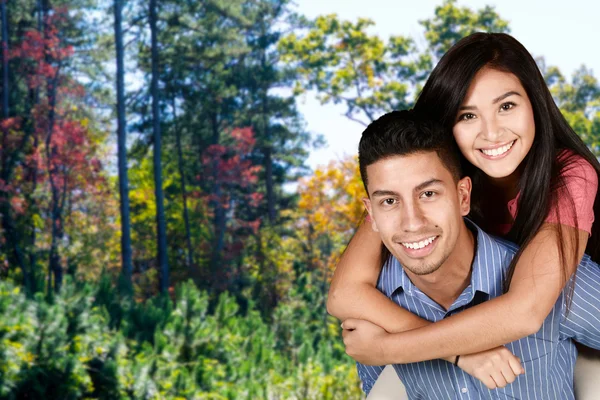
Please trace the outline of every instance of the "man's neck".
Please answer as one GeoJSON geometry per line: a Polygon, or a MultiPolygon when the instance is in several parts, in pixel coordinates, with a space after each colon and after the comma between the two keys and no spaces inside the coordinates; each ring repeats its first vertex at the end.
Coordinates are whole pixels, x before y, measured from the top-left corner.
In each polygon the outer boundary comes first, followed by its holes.
{"type": "Polygon", "coordinates": [[[425,294],[445,309],[448,310],[453,303],[470,283],[471,278],[472,266],[475,253],[476,241],[476,236],[464,223],[453,251],[441,267],[433,273],[425,275],[416,275],[406,271],[414,285],[418,288],[425,294]]]}

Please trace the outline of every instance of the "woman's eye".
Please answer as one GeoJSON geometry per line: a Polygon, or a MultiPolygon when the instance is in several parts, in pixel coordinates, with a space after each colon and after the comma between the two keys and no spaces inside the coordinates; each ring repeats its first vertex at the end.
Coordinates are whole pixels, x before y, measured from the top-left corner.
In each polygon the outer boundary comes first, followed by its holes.
{"type": "Polygon", "coordinates": [[[514,108],[515,104],[516,103],[510,102],[506,102],[508,103],[503,103],[500,108],[502,109],[500,110],[507,111],[511,109],[514,108]]]}
{"type": "Polygon", "coordinates": [[[475,118],[475,115],[471,113],[466,113],[461,115],[460,115],[458,119],[459,121],[466,120],[470,120],[475,118]]]}

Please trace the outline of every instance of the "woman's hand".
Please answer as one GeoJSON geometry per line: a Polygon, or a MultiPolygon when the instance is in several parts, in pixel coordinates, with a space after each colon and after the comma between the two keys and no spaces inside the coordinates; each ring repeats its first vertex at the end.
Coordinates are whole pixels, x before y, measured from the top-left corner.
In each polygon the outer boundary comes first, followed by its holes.
{"type": "Polygon", "coordinates": [[[524,369],[521,365],[519,358],[514,355],[504,346],[500,346],[483,352],[460,356],[457,366],[470,375],[479,380],[489,389],[503,388],[514,381],[518,375],[524,373],[524,369]]]}
{"type": "MultiPolygon", "coordinates": [[[[524,370],[518,357],[514,356],[506,347],[502,346],[478,353],[460,356],[457,366],[470,375],[479,380],[490,389],[502,388],[513,382],[524,370]]],[[[397,360],[390,359],[385,343],[395,335],[389,333],[377,325],[365,320],[347,319],[342,325],[343,331],[342,333],[347,354],[355,360],[365,365],[384,365],[396,363],[397,360]]],[[[456,357],[447,357],[446,361],[453,362],[456,357]]]]}
{"type": "Polygon", "coordinates": [[[383,344],[389,333],[379,326],[365,320],[351,319],[347,319],[342,324],[343,331],[342,334],[347,354],[355,360],[365,365],[384,365],[393,363],[393,361],[386,359],[386,353],[383,344]]]}

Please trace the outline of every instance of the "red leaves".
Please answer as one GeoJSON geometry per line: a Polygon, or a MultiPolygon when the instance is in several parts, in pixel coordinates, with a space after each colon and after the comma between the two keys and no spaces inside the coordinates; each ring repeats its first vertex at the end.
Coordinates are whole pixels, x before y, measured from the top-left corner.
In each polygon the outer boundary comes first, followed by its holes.
{"type": "Polygon", "coordinates": [[[258,207],[259,205],[262,201],[264,197],[265,196],[261,193],[255,192],[249,195],[249,202],[252,207],[258,207]]]}
{"type": "MultiPolygon", "coordinates": [[[[18,190],[49,190],[51,185],[62,196],[69,192],[69,198],[72,202],[91,193],[100,193],[104,188],[102,165],[96,157],[97,145],[92,142],[87,120],[82,118],[76,105],[82,103],[82,98],[85,94],[84,88],[73,80],[62,70],[62,66],[68,63],[74,52],[73,47],[65,44],[61,38],[61,31],[68,22],[67,8],[56,9],[44,20],[44,34],[34,29],[28,31],[22,36],[22,40],[11,48],[9,55],[13,63],[18,64],[18,75],[27,82],[28,87],[38,89],[39,99],[34,106],[22,112],[29,114],[32,120],[33,130],[26,132],[22,131],[20,118],[13,118],[0,121],[0,128],[3,133],[0,151],[7,153],[25,151],[22,158],[23,162],[16,167],[10,182],[0,185],[0,191],[5,192],[2,201],[8,201],[16,213],[26,212],[26,205],[18,190]]],[[[39,196],[40,204],[48,200],[49,196],[39,196]]]]}
{"type": "Polygon", "coordinates": [[[26,205],[25,201],[22,197],[14,196],[10,199],[11,206],[15,213],[20,214],[24,214],[26,209],[26,205]]]}
{"type": "Polygon", "coordinates": [[[63,8],[57,10],[51,15],[46,18],[44,26],[45,31],[44,34],[36,30],[30,30],[24,34],[23,41],[11,50],[9,55],[11,59],[19,59],[26,72],[28,86],[31,88],[37,88],[57,79],[59,68],[63,61],[71,57],[74,53],[73,47],[69,45],[65,46],[62,42],[59,36],[59,26],[66,21],[67,14],[67,10],[63,8]]]}
{"type": "Polygon", "coordinates": [[[228,236],[223,253],[224,259],[229,260],[235,259],[242,252],[248,235],[257,234],[261,223],[261,219],[246,220],[248,207],[253,208],[259,207],[263,199],[263,194],[256,192],[256,185],[261,166],[255,165],[251,156],[256,142],[252,129],[248,128],[233,129],[229,134],[222,138],[223,143],[207,147],[202,157],[204,173],[202,177],[198,177],[209,183],[213,189],[212,193],[202,196],[212,206],[214,211],[218,207],[226,211],[228,218],[227,228],[228,236]],[[240,207],[246,211],[240,212],[240,207]]]}
{"type": "Polygon", "coordinates": [[[0,129],[5,132],[7,132],[11,130],[19,130],[20,128],[21,122],[21,118],[19,117],[11,117],[13,118],[8,118],[1,121],[0,124],[0,129]]]}
{"type": "Polygon", "coordinates": [[[218,144],[209,146],[203,156],[203,160],[204,168],[206,172],[204,178],[210,180],[223,186],[245,188],[257,182],[260,166],[253,165],[252,161],[250,157],[255,141],[254,135],[251,128],[246,128],[242,129],[234,129],[229,135],[229,145],[218,144]]]}

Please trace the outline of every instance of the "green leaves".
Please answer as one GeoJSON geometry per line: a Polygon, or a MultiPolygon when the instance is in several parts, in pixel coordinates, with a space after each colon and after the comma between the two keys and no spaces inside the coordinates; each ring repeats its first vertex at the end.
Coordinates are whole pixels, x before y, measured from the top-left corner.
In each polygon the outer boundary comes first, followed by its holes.
{"type": "Polygon", "coordinates": [[[572,74],[570,82],[556,66],[546,66],[544,57],[538,57],[537,62],[554,99],[569,124],[588,146],[596,156],[600,156],[600,86],[597,79],[587,67],[582,66],[572,74]]]}
{"type": "Polygon", "coordinates": [[[49,302],[40,295],[30,301],[9,282],[0,282],[0,396],[8,399],[21,397],[78,399],[87,398],[114,399],[248,399],[263,398],[308,399],[352,399],[361,396],[354,364],[338,346],[339,328],[329,316],[324,323],[325,310],[312,308],[305,299],[313,289],[307,287],[288,293],[289,297],[276,308],[270,325],[251,307],[242,315],[234,298],[226,293],[211,301],[207,293],[199,291],[191,281],[178,286],[173,301],[167,297],[155,297],[143,304],[118,295],[105,278],[98,284],[66,282],[62,291],[49,302]],[[110,322],[112,313],[123,319],[115,326],[110,322]]]}
{"type": "Polygon", "coordinates": [[[393,37],[388,44],[378,36],[369,34],[368,30],[374,25],[373,21],[360,18],[357,22],[341,21],[336,14],[318,17],[304,28],[302,37],[295,32],[281,39],[279,46],[283,61],[297,69],[302,81],[295,88],[296,93],[313,89],[322,103],[344,103],[347,107],[346,117],[364,124],[370,122],[385,110],[406,104],[407,91],[405,86],[396,84],[396,80],[408,71],[415,71],[419,65],[406,58],[414,49],[414,44],[411,38],[393,37]]]}
{"type": "Polygon", "coordinates": [[[482,9],[475,11],[467,7],[456,7],[456,0],[445,0],[443,4],[435,8],[435,14],[434,18],[424,20],[419,22],[425,29],[425,37],[429,46],[429,50],[435,58],[437,62],[448,49],[455,43],[462,38],[478,31],[491,32],[499,32],[510,33],[508,22],[500,17],[491,6],[487,6],[482,9]]]}
{"type": "Polygon", "coordinates": [[[369,19],[359,19],[355,22],[343,21],[334,14],[319,17],[281,40],[279,45],[283,61],[296,68],[302,79],[295,86],[294,93],[298,94],[304,91],[316,91],[317,98],[323,103],[344,104],[347,108],[345,116],[351,120],[366,125],[381,115],[394,109],[404,109],[412,107],[415,98],[433,66],[450,46],[463,37],[477,31],[508,32],[508,23],[500,18],[493,8],[488,6],[477,11],[455,5],[456,0],[447,0],[440,6],[436,7],[434,17],[420,22],[425,29],[426,49],[417,47],[413,38],[401,36],[391,36],[387,41],[370,32],[375,24],[369,19]]]}

